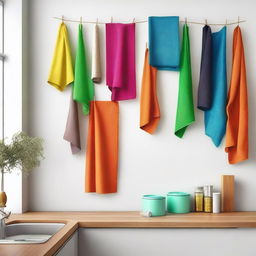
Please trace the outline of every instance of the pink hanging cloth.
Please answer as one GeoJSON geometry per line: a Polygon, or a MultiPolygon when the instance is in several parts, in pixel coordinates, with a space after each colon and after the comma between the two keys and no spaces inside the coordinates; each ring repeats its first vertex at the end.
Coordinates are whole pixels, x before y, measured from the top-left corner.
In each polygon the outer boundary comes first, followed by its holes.
{"type": "Polygon", "coordinates": [[[107,23],[106,26],[106,81],[109,88],[112,92],[111,100],[116,101],[134,99],[136,98],[136,78],[135,55],[135,23],[128,24],[114,23],[107,23]]]}

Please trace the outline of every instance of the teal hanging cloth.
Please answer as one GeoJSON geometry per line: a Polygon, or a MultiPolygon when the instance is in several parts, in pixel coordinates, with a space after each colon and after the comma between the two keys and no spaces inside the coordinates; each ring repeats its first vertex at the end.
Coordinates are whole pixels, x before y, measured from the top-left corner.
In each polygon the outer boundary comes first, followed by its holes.
{"type": "Polygon", "coordinates": [[[79,24],[78,39],[77,49],[76,53],[75,72],[74,84],[73,99],[78,102],[82,104],[82,106],[83,112],[86,116],[89,112],[90,101],[94,99],[94,85],[90,77],[86,61],[86,54],[84,45],[83,34],[83,28],[82,24],[79,24]]]}
{"type": "Polygon", "coordinates": [[[184,134],[187,127],[195,121],[194,108],[193,100],[192,79],[190,52],[189,29],[186,23],[183,27],[183,37],[182,44],[181,59],[180,68],[179,87],[178,100],[176,116],[175,135],[182,139],[184,134]]]}
{"type": "Polygon", "coordinates": [[[156,16],[152,16],[148,18],[149,54],[149,64],[159,70],[165,70],[178,71],[180,67],[180,51],[179,28],[179,16],[162,16],[158,17],[156,16]]]}
{"type": "Polygon", "coordinates": [[[205,111],[205,131],[206,135],[210,137],[217,148],[219,146],[225,134],[226,130],[226,122],[227,118],[226,114],[227,92],[227,85],[226,62],[226,27],[224,27],[219,31],[212,34],[212,82],[212,105],[210,109],[205,111]]]}

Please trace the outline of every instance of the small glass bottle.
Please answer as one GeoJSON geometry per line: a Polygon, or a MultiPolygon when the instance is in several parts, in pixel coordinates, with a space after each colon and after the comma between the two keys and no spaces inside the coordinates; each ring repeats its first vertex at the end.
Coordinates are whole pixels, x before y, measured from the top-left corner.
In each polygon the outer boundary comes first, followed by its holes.
{"type": "Polygon", "coordinates": [[[204,210],[204,206],[203,208],[204,202],[203,202],[204,200],[204,196],[203,187],[197,187],[195,192],[194,195],[195,208],[195,212],[203,212],[204,210]]]}
{"type": "Polygon", "coordinates": [[[212,211],[212,200],[213,190],[213,186],[211,185],[206,185],[208,186],[204,186],[204,212],[206,212],[211,213],[212,211]]]}

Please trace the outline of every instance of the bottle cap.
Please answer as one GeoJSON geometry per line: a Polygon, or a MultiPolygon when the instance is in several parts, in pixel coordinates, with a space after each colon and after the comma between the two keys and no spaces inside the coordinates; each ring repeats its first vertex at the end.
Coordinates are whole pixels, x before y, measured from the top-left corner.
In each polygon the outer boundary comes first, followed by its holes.
{"type": "Polygon", "coordinates": [[[204,196],[212,197],[213,193],[213,185],[208,185],[204,186],[204,196]]]}
{"type": "Polygon", "coordinates": [[[213,192],[213,197],[220,197],[221,193],[219,192],[213,192]]]}

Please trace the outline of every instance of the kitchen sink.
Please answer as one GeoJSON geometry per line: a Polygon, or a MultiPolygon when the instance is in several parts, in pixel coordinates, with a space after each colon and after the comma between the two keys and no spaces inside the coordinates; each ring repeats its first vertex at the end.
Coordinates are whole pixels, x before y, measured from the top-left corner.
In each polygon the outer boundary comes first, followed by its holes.
{"type": "Polygon", "coordinates": [[[63,223],[15,223],[13,224],[9,224],[5,226],[5,231],[6,235],[5,239],[0,239],[0,244],[36,244],[43,243],[47,242],[50,238],[62,228],[66,225],[63,223]]]}

